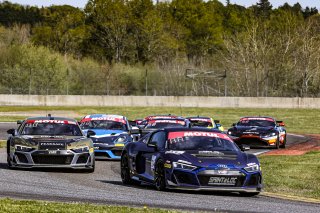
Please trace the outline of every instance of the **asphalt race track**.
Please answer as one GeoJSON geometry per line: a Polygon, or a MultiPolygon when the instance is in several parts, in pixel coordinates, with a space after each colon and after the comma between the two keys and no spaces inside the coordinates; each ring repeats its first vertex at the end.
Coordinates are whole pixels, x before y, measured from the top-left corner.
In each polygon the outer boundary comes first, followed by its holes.
{"type": "MultiPolygon", "coordinates": [[[[122,185],[120,177],[120,163],[116,161],[96,161],[96,171],[93,173],[82,173],[74,171],[66,170],[8,170],[6,163],[6,154],[5,149],[0,149],[0,197],[47,200],[69,202],[74,201],[116,205],[125,205],[170,208],[186,210],[195,210],[214,211],[237,212],[241,211],[252,212],[319,212],[320,204],[315,204],[271,198],[260,195],[253,197],[241,197],[235,193],[190,192],[184,191],[178,191],[158,192],[151,186],[146,185],[138,186],[126,186],[122,185]]],[[[288,144],[297,143],[305,140],[305,138],[295,135],[291,135],[288,139],[288,144]]],[[[1,138],[6,135],[5,131],[11,127],[2,123],[0,126],[1,138]]],[[[250,151],[253,152],[260,152],[266,150],[260,149],[250,151]]]]}

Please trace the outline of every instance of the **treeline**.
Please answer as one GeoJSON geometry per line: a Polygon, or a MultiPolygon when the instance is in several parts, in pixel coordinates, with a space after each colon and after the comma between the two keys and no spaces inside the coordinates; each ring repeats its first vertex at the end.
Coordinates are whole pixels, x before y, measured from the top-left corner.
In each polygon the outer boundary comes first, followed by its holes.
{"type": "Polygon", "coordinates": [[[7,2],[0,3],[0,44],[0,92],[40,94],[114,94],[139,95],[147,93],[149,95],[217,95],[240,96],[306,96],[319,97],[320,91],[320,17],[317,8],[302,8],[299,3],[293,5],[285,4],[275,10],[268,0],[261,0],[255,5],[247,8],[228,2],[224,5],[216,0],[207,1],[199,0],[177,0],[153,3],[153,0],[89,0],[84,10],[66,5],[40,8],[20,5],[7,2]]]}

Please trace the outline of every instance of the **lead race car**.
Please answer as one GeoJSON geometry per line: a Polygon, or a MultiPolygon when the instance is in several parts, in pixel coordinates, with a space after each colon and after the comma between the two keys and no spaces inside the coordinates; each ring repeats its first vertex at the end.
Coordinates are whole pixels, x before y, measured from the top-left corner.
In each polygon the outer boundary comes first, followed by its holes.
{"type": "MultiPolygon", "coordinates": [[[[77,120],[60,117],[53,117],[49,114],[48,117],[32,117],[23,121],[19,121],[20,126],[17,130],[13,129],[7,130],[8,134],[11,134],[7,142],[7,162],[9,168],[45,168],[49,167],[62,168],[83,169],[90,172],[93,172],[95,168],[95,160],[92,140],[84,135],[76,121],[77,120]]],[[[94,133],[89,133],[88,136],[92,135],[94,133]]]]}
{"type": "Polygon", "coordinates": [[[260,163],[255,155],[242,152],[236,144],[225,134],[217,130],[197,128],[169,128],[156,131],[145,136],[135,143],[127,144],[124,149],[121,158],[121,176],[123,184],[133,184],[142,182],[146,182],[153,185],[159,190],[164,190],[168,188],[176,189],[199,190],[226,191],[237,192],[243,195],[248,196],[253,196],[259,194],[262,189],[262,174],[260,168],[260,163]]]}
{"type": "Polygon", "coordinates": [[[234,123],[232,128],[227,131],[228,135],[239,145],[246,144],[252,146],[266,146],[278,148],[285,148],[286,144],[286,138],[287,134],[284,125],[283,121],[277,121],[271,117],[256,117],[243,117],[236,123],[234,123]]]}
{"type": "Polygon", "coordinates": [[[96,134],[90,137],[93,141],[95,151],[94,149],[96,159],[120,159],[121,153],[125,144],[131,142],[138,140],[139,136],[139,129],[136,127],[131,127],[127,118],[123,116],[119,115],[95,114],[84,116],[84,118],[80,121],[80,126],[83,132],[92,131],[96,134]]]}

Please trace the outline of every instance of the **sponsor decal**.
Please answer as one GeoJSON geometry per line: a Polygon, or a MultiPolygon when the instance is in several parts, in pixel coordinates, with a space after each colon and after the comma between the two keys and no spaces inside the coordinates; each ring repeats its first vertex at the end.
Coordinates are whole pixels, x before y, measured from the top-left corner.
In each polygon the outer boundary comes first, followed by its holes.
{"type": "Polygon", "coordinates": [[[208,184],[211,185],[235,185],[236,183],[237,177],[210,177],[208,184]]]}
{"type": "Polygon", "coordinates": [[[180,155],[185,153],[185,151],[181,151],[169,150],[171,151],[166,151],[165,154],[171,154],[180,155]]]}
{"type": "Polygon", "coordinates": [[[124,144],[120,143],[114,145],[117,147],[124,147],[124,144]]]}
{"type": "Polygon", "coordinates": [[[154,170],[155,166],[156,157],[154,154],[151,159],[151,169],[154,170]]]}
{"type": "Polygon", "coordinates": [[[153,120],[149,121],[149,124],[160,123],[173,123],[178,124],[185,125],[185,122],[184,121],[176,120],[153,120]]]}
{"type": "Polygon", "coordinates": [[[197,118],[190,118],[190,121],[196,121],[209,122],[211,123],[211,119],[197,118]]]}
{"type": "Polygon", "coordinates": [[[80,121],[81,123],[91,121],[102,121],[104,120],[109,121],[113,121],[121,123],[126,124],[126,119],[125,121],[122,117],[118,117],[108,116],[106,117],[97,117],[89,118],[85,118],[80,121]]]}
{"type": "Polygon", "coordinates": [[[163,119],[168,119],[177,118],[177,116],[149,116],[147,117],[143,120],[148,120],[163,119]]]}
{"type": "Polygon", "coordinates": [[[241,118],[240,121],[244,121],[255,120],[263,120],[270,121],[274,122],[275,121],[271,118],[256,117],[247,117],[245,118],[241,118]]]}
{"type": "Polygon", "coordinates": [[[164,166],[164,168],[170,168],[168,169],[172,168],[172,165],[168,163],[165,163],[164,166]]]}
{"type": "Polygon", "coordinates": [[[182,132],[171,132],[168,134],[168,138],[169,140],[186,137],[210,137],[219,138],[227,140],[232,141],[226,134],[214,132],[210,132],[194,131],[186,131],[182,132]]]}
{"type": "Polygon", "coordinates": [[[60,124],[74,124],[75,126],[76,122],[65,120],[27,120],[27,124],[32,124],[41,123],[45,123],[60,124]]]}

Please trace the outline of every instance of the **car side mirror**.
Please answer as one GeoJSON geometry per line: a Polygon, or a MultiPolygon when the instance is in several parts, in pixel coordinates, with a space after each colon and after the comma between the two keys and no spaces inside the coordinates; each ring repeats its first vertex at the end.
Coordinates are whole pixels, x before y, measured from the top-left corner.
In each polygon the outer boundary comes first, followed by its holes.
{"type": "Polygon", "coordinates": [[[233,123],[232,126],[236,126],[236,123],[233,123]]]}
{"type": "Polygon", "coordinates": [[[15,131],[16,133],[15,129],[10,129],[6,131],[8,132],[6,133],[13,135],[11,136],[15,136],[15,131]]]}
{"type": "Polygon", "coordinates": [[[240,145],[239,147],[241,151],[246,152],[244,151],[249,151],[250,150],[250,146],[243,144],[244,145],[240,145]]]}
{"type": "Polygon", "coordinates": [[[156,151],[157,149],[157,142],[156,141],[152,141],[147,144],[148,147],[153,147],[156,151]]]}
{"type": "Polygon", "coordinates": [[[284,122],[282,121],[276,121],[277,125],[280,126],[285,126],[284,122]]]}
{"type": "Polygon", "coordinates": [[[88,130],[87,133],[87,137],[89,138],[97,134],[93,131],[92,130],[88,130]]]}
{"type": "Polygon", "coordinates": [[[23,120],[17,120],[17,124],[19,125],[23,123],[25,121],[23,120]]]}
{"type": "Polygon", "coordinates": [[[135,126],[132,126],[130,132],[130,134],[139,134],[140,132],[139,128],[135,126]]]}

